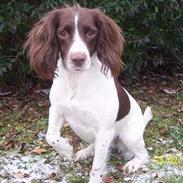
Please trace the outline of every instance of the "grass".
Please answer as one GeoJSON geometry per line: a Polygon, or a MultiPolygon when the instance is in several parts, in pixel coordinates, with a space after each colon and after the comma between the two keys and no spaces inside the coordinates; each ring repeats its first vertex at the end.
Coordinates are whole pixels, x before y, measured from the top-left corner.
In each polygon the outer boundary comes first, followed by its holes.
{"type": "Polygon", "coordinates": [[[72,177],[68,178],[68,183],[86,183],[89,181],[87,179],[80,176],[70,176],[72,177]]]}
{"type": "MultiPolygon", "coordinates": [[[[171,102],[173,103],[171,106],[157,105],[157,103],[153,102],[153,113],[154,117],[147,127],[146,131],[145,132],[145,138],[146,144],[147,144],[153,147],[154,151],[153,153],[158,154],[160,155],[164,153],[169,149],[174,147],[175,148],[181,151],[183,150],[183,145],[182,141],[183,137],[183,129],[182,124],[183,114],[179,111],[177,107],[179,107],[179,102],[183,102],[183,96],[182,94],[178,94],[173,98],[171,98],[171,102]],[[153,142],[157,141],[156,142],[160,140],[160,139],[164,140],[168,140],[166,144],[159,144],[153,142]]],[[[157,100],[160,97],[166,97],[166,95],[164,96],[160,95],[162,96],[157,96],[157,100]]]]}
{"type": "Polygon", "coordinates": [[[0,154],[3,154],[9,151],[16,149],[22,145],[24,142],[27,146],[32,146],[38,142],[38,135],[40,131],[46,131],[47,123],[47,119],[46,114],[42,113],[41,112],[39,116],[38,110],[39,111],[38,107],[33,104],[36,102],[31,102],[25,105],[24,108],[19,108],[18,105],[19,101],[16,100],[14,106],[9,106],[8,103],[15,99],[9,98],[1,101],[0,100],[0,104],[2,107],[2,111],[0,107],[0,154]]]}
{"type": "Polygon", "coordinates": [[[164,177],[162,180],[163,183],[182,183],[183,181],[183,176],[171,175],[173,176],[164,177]]]}
{"type": "MultiPolygon", "coordinates": [[[[138,86],[135,85],[131,86],[127,85],[127,88],[130,92],[138,101],[143,110],[149,104],[152,108],[154,117],[147,127],[144,136],[145,142],[148,148],[151,148],[151,156],[157,155],[162,156],[171,149],[175,149],[179,151],[183,151],[183,109],[183,96],[181,89],[180,82],[162,84],[153,82],[149,83],[138,83],[138,86]],[[168,94],[161,89],[166,88],[170,88],[172,87],[176,89],[176,94],[168,94]]],[[[37,146],[44,147],[47,151],[47,155],[52,149],[47,144],[44,139],[40,141],[39,136],[38,138],[40,132],[46,132],[48,111],[49,103],[47,98],[38,95],[29,96],[28,102],[17,100],[16,97],[3,98],[0,102],[0,155],[19,149],[20,154],[32,150],[37,146]],[[21,147],[23,143],[25,147],[21,147]]],[[[77,163],[73,166],[64,168],[65,173],[69,174],[68,181],[70,183],[83,183],[87,182],[87,177],[91,167],[92,159],[90,159],[80,163],[77,163]],[[81,170],[87,173],[85,175],[81,176],[75,173],[81,170]]],[[[114,178],[113,182],[121,182],[123,177],[120,168],[123,163],[122,159],[117,156],[113,156],[108,164],[113,164],[118,170],[108,175],[114,178]]],[[[68,137],[72,137],[75,149],[81,149],[84,145],[82,141],[76,137],[72,131],[68,127],[63,130],[64,135],[68,137]]],[[[177,182],[175,183],[183,182],[183,177],[177,176],[176,175],[161,179],[162,182],[171,183],[177,182]]]]}

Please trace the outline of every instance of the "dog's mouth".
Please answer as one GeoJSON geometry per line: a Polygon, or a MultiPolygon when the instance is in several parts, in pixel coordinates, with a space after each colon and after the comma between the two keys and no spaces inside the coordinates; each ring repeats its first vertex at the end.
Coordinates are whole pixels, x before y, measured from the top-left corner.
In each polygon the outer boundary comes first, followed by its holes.
{"type": "Polygon", "coordinates": [[[73,68],[73,71],[79,71],[86,70],[81,67],[77,67],[77,66],[73,68]]]}
{"type": "Polygon", "coordinates": [[[73,67],[71,71],[74,72],[80,72],[88,70],[90,68],[80,67],[73,67]]]}
{"type": "Polygon", "coordinates": [[[72,64],[68,65],[70,64],[66,65],[65,64],[65,69],[72,72],[76,72],[76,73],[85,71],[89,69],[90,69],[90,68],[92,64],[93,63],[88,63],[90,64],[84,64],[81,66],[76,66],[72,64]]]}

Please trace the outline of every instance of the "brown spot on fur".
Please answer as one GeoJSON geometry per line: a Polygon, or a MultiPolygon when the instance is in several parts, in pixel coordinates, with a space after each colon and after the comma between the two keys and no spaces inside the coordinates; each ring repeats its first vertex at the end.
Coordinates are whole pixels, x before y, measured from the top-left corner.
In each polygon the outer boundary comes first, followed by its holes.
{"type": "Polygon", "coordinates": [[[118,79],[113,80],[115,81],[115,84],[117,91],[119,103],[119,108],[117,117],[116,121],[118,121],[125,117],[129,112],[130,110],[130,101],[128,96],[126,92],[122,86],[118,79]]]}

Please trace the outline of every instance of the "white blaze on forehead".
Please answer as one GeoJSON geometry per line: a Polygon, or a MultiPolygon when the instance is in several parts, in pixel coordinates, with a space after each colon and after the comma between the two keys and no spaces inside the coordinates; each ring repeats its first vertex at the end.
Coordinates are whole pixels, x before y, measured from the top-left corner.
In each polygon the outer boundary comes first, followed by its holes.
{"type": "Polygon", "coordinates": [[[75,27],[74,30],[73,42],[71,47],[70,52],[74,53],[79,52],[86,53],[84,54],[89,55],[88,49],[87,49],[86,45],[82,39],[79,33],[78,24],[79,17],[78,14],[75,14],[74,21],[75,26],[73,27],[75,27]]]}
{"type": "Polygon", "coordinates": [[[77,53],[81,53],[86,55],[86,59],[83,65],[82,66],[83,69],[86,69],[90,67],[91,65],[91,61],[89,51],[86,44],[82,38],[80,32],[79,34],[80,29],[78,28],[79,26],[79,15],[76,13],[74,17],[74,30],[72,43],[70,48],[68,54],[67,58],[68,60],[66,64],[67,64],[67,68],[70,70],[72,70],[72,68],[74,68],[71,58],[71,55],[77,53]]]}
{"type": "Polygon", "coordinates": [[[75,23],[75,27],[77,30],[78,20],[78,14],[76,14],[74,18],[75,23]]]}
{"type": "Polygon", "coordinates": [[[74,41],[76,41],[76,39],[79,39],[78,24],[78,14],[76,14],[74,18],[75,26],[74,37],[74,41]]]}

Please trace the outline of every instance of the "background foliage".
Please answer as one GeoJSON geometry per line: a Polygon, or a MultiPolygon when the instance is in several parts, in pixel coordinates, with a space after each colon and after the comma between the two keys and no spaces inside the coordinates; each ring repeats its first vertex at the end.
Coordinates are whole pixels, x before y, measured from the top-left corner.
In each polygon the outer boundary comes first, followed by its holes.
{"type": "Polygon", "coordinates": [[[126,64],[126,73],[137,73],[147,68],[154,68],[163,65],[165,65],[171,69],[173,65],[182,65],[183,55],[183,0],[111,0],[77,0],[79,1],[72,0],[68,1],[60,0],[1,0],[0,5],[0,73],[1,81],[7,81],[9,80],[20,83],[26,80],[32,76],[27,59],[22,50],[22,46],[25,40],[27,32],[31,29],[32,25],[47,11],[56,7],[60,7],[65,3],[72,5],[72,4],[77,2],[83,6],[92,8],[99,7],[108,15],[112,17],[123,29],[126,41],[124,60],[126,64]]]}

